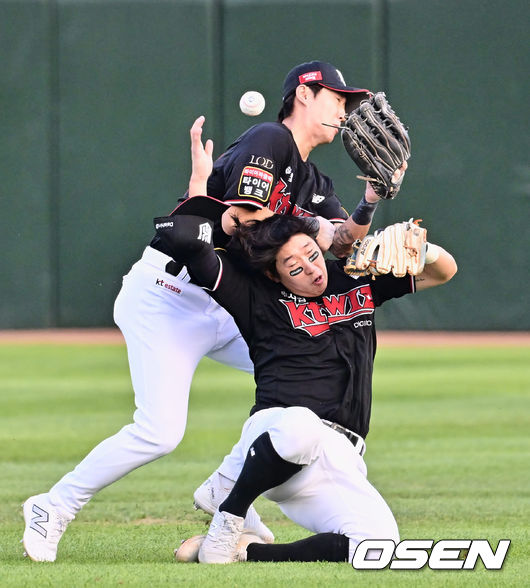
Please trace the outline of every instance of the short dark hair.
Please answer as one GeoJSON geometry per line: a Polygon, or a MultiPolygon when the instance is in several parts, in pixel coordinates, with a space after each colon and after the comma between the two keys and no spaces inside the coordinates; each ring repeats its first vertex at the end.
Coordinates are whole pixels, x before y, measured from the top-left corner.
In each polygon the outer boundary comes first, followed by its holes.
{"type": "Polygon", "coordinates": [[[314,217],[298,217],[287,215],[279,215],[275,214],[261,221],[252,221],[240,224],[236,219],[236,229],[232,237],[232,245],[243,250],[247,261],[253,269],[263,272],[269,271],[273,276],[278,277],[278,273],[276,269],[276,260],[279,249],[293,236],[297,234],[306,234],[315,240],[318,233],[319,223],[314,217]]]}
{"type": "MultiPolygon", "coordinates": [[[[278,114],[277,122],[281,122],[292,114],[294,107],[295,91],[286,97],[278,114]]],[[[308,89],[309,87],[315,96],[322,90],[323,86],[317,85],[307,85],[308,89]]]]}

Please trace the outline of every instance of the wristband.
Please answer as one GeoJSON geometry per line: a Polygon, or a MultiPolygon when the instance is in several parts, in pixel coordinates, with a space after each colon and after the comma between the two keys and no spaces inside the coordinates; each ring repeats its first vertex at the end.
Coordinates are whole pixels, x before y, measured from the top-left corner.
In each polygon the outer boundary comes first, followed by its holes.
{"type": "Polygon", "coordinates": [[[442,248],[437,245],[427,242],[427,247],[425,257],[425,264],[431,264],[438,260],[442,248]]]}
{"type": "Polygon", "coordinates": [[[374,214],[378,204],[378,201],[373,203],[367,202],[364,196],[363,197],[352,214],[351,213],[351,217],[354,222],[359,225],[367,225],[371,223],[374,214]]]}

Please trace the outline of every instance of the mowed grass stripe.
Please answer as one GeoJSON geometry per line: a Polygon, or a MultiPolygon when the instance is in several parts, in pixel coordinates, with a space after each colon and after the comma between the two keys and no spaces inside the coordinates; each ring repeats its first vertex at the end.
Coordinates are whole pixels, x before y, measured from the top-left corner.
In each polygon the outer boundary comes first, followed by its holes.
{"type": "MultiPolygon", "coordinates": [[[[22,522],[20,504],[29,495],[46,490],[83,457],[97,443],[129,422],[134,408],[125,347],[117,345],[0,345],[0,436],[2,481],[0,485],[0,577],[3,586],[178,585],[231,586],[347,586],[524,586],[529,571],[530,481],[528,472],[530,364],[530,348],[444,347],[379,348],[376,364],[373,414],[366,458],[370,479],[393,508],[403,538],[486,538],[496,547],[498,539],[512,539],[512,546],[502,571],[489,572],[479,564],[473,572],[391,572],[359,572],[344,564],[236,564],[229,566],[179,565],[173,562],[172,551],[183,537],[206,531],[209,518],[191,508],[193,490],[215,467],[237,439],[254,398],[253,378],[205,359],[199,367],[193,384],[187,432],[182,443],[172,454],[139,469],[98,494],[77,517],[64,536],[56,564],[36,564],[21,557],[22,522]]],[[[309,534],[286,519],[275,505],[259,498],[258,508],[280,541],[296,540],[309,534]]]]}

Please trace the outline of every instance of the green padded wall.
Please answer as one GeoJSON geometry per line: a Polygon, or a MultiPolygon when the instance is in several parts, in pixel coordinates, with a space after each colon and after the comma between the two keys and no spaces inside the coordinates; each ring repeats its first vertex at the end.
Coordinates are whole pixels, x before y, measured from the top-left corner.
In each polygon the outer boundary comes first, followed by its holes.
{"type": "MultiPolygon", "coordinates": [[[[253,123],[265,120],[275,120],[281,105],[282,86],[286,74],[294,66],[305,61],[320,60],[331,62],[341,70],[348,84],[360,87],[373,88],[376,82],[372,66],[372,57],[376,52],[377,40],[373,34],[371,2],[365,0],[327,3],[308,1],[281,3],[277,1],[243,2],[239,0],[227,0],[224,15],[224,91],[223,118],[225,122],[225,140],[230,141],[253,123]],[[265,96],[267,104],[264,114],[254,119],[243,115],[237,106],[243,91],[256,88],[265,96]]],[[[355,179],[355,171],[338,138],[332,145],[320,146],[310,157],[326,173],[334,179],[336,189],[346,208],[350,209],[361,199],[364,189],[362,182],[355,179]]]]}
{"type": "Polygon", "coordinates": [[[460,270],[450,284],[426,292],[413,299],[391,302],[392,314],[385,312],[385,326],[404,328],[436,328],[440,324],[449,329],[530,329],[528,256],[530,236],[527,226],[529,217],[529,82],[528,21],[529,5],[522,0],[509,0],[501,2],[465,0],[401,0],[390,2],[388,67],[390,98],[411,128],[413,156],[403,193],[391,206],[393,216],[405,218],[415,215],[424,219],[425,226],[432,226],[431,238],[453,251],[460,270]]]}
{"type": "Polygon", "coordinates": [[[121,277],[138,257],[152,235],[152,217],[172,211],[189,177],[189,128],[197,113],[211,114],[212,61],[210,5],[206,2],[108,2],[60,2],[59,13],[60,177],[60,260],[58,325],[94,325],[112,322],[112,302],[121,284],[121,277]]]}
{"type": "Polygon", "coordinates": [[[56,266],[54,239],[56,228],[51,218],[55,205],[52,176],[56,173],[52,142],[53,130],[51,126],[54,106],[51,95],[51,79],[53,73],[50,13],[42,2],[20,2],[16,3],[0,3],[0,116],[1,124],[0,153],[0,270],[1,281],[0,312],[0,328],[47,326],[53,322],[53,276],[56,266]]]}
{"type": "MultiPolygon", "coordinates": [[[[124,274],[151,238],[151,217],[169,212],[186,186],[190,169],[188,129],[196,116],[206,114],[206,134],[214,139],[216,154],[252,123],[276,119],[284,75],[294,64],[311,59],[330,60],[342,70],[348,83],[385,91],[411,132],[413,153],[401,195],[396,200],[380,203],[373,227],[414,216],[423,218],[432,239],[454,252],[460,271],[449,285],[384,305],[379,314],[378,327],[424,329],[529,329],[527,260],[530,244],[526,224],[529,198],[528,151],[528,59],[526,25],[530,9],[523,0],[371,0],[263,0],[32,0],[0,1],[0,51],[2,134],[0,141],[1,205],[1,270],[0,328],[112,325],[112,304],[124,274]],[[247,89],[259,89],[268,100],[264,114],[253,119],[243,116],[238,109],[239,96],[247,89]]],[[[316,150],[312,158],[332,179],[347,208],[352,209],[364,190],[339,141],[316,150]]]]}

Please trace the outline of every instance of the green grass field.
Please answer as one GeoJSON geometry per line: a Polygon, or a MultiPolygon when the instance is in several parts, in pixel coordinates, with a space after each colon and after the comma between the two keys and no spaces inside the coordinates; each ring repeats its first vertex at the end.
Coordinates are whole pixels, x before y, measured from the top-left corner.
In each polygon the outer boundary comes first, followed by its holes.
{"type": "MultiPolygon", "coordinates": [[[[171,584],[213,586],[528,586],[529,571],[530,485],[529,466],[530,348],[381,348],[377,356],[372,424],[366,457],[369,478],[386,498],[397,518],[402,538],[441,539],[488,539],[495,548],[500,538],[513,541],[502,571],[487,571],[479,561],[475,571],[356,571],[346,564],[234,564],[222,567],[174,563],[173,550],[182,538],[207,530],[208,517],[191,509],[193,489],[214,469],[236,439],[254,397],[251,377],[203,360],[194,379],[186,437],[174,453],[138,470],[98,494],[77,517],[62,539],[55,564],[37,564],[22,557],[21,539],[23,527],[20,504],[27,496],[46,491],[97,443],[130,421],[133,408],[125,347],[108,345],[0,345],[0,499],[0,584],[4,586],[163,586],[171,584]]],[[[301,538],[309,534],[286,519],[275,505],[259,498],[256,506],[281,543],[301,538]]]]}

